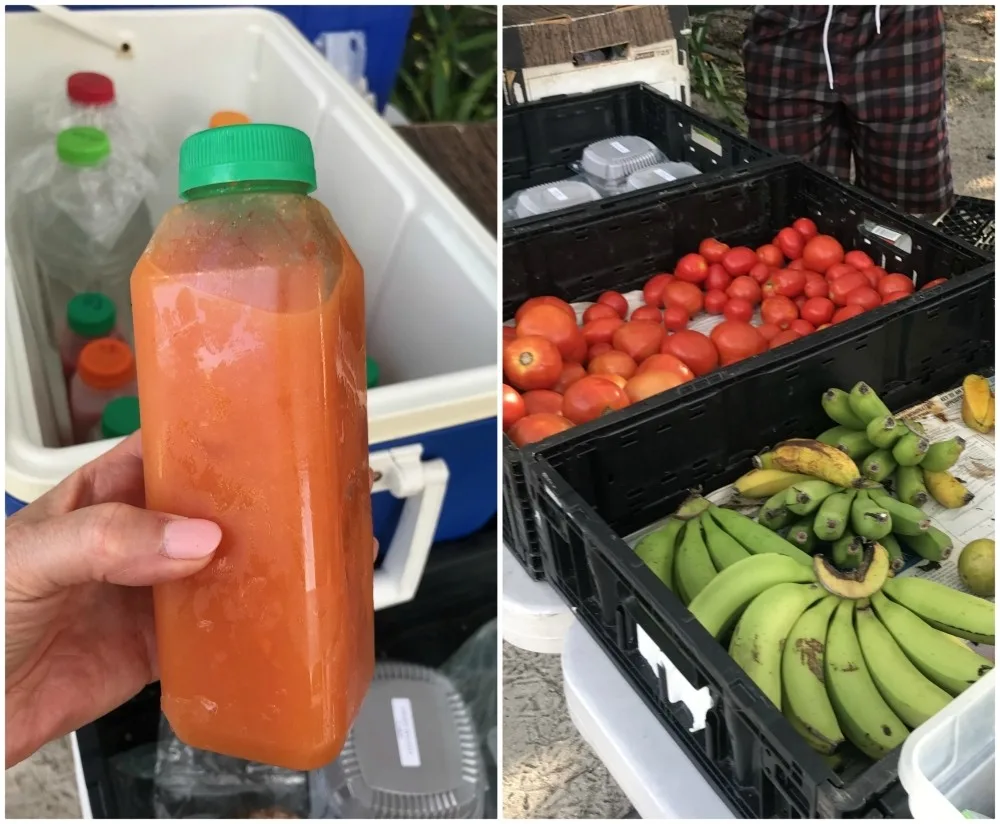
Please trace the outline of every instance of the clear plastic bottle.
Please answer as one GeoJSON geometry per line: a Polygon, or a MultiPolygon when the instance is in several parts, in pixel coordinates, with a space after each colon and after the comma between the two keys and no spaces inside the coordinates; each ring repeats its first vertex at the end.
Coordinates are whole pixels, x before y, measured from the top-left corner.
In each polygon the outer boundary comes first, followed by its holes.
{"type": "Polygon", "coordinates": [[[112,145],[106,133],[92,127],[74,127],[61,132],[57,139],[58,168],[53,172],[51,181],[33,194],[31,225],[32,243],[47,299],[52,339],[57,342],[59,328],[73,297],[85,292],[101,292],[115,303],[118,329],[126,341],[131,341],[131,312],[129,276],[152,233],[151,220],[144,199],[152,179],[147,170],[131,157],[112,164],[112,145]]]}
{"type": "Polygon", "coordinates": [[[95,429],[99,424],[103,413],[108,403],[119,397],[136,394],[135,362],[131,349],[122,341],[109,338],[103,338],[87,344],[81,352],[76,371],[70,383],[70,407],[75,443],[89,442],[95,429]]]}
{"type": "Polygon", "coordinates": [[[181,204],[166,213],[132,276],[142,430],[147,444],[144,460],[146,504],[153,509],[216,521],[224,537],[210,565],[194,576],[153,587],[163,713],[180,739],[193,747],[298,770],[314,769],[338,756],[364,698],[374,669],[372,527],[368,466],[364,289],[362,268],[325,207],[307,195],[316,188],[313,152],[307,135],[285,126],[250,124],[204,130],[184,141],[180,154],[181,204]]]}
{"type": "Polygon", "coordinates": [[[113,399],[104,407],[99,425],[94,430],[92,434],[92,441],[125,437],[140,429],[140,413],[138,397],[134,395],[130,395],[113,399]]]}
{"type": "Polygon", "coordinates": [[[93,340],[106,337],[122,339],[116,328],[116,307],[108,297],[98,292],[86,292],[74,296],[68,303],[65,322],[59,337],[59,350],[64,376],[68,381],[75,372],[80,353],[87,344],[93,340]]]}

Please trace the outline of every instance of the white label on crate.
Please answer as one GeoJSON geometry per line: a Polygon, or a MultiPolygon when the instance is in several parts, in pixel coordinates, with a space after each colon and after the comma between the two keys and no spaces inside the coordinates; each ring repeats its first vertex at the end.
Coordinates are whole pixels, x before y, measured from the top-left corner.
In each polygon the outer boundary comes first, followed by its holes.
{"type": "Polygon", "coordinates": [[[565,195],[559,188],[555,187],[549,187],[547,190],[548,193],[557,200],[561,202],[568,200],[568,196],[565,195]]]}
{"type": "Polygon", "coordinates": [[[894,244],[899,240],[902,235],[900,233],[880,225],[871,225],[871,232],[877,236],[886,240],[894,244]]]}
{"type": "Polygon", "coordinates": [[[693,126],[691,128],[691,138],[692,142],[707,149],[717,155],[721,157],[723,153],[721,141],[704,131],[693,126]]]}
{"type": "Polygon", "coordinates": [[[697,732],[704,729],[707,712],[714,704],[708,688],[696,689],[692,685],[669,660],[641,626],[636,625],[638,650],[656,674],[663,667],[667,686],[667,696],[670,703],[683,702],[691,713],[693,721],[689,732],[697,732]]]}
{"type": "Polygon", "coordinates": [[[655,174],[659,176],[666,181],[674,181],[677,179],[664,170],[660,168],[654,168],[653,171],[655,174]]]}
{"type": "Polygon", "coordinates": [[[627,154],[631,151],[623,144],[621,142],[612,140],[610,143],[610,145],[622,154],[627,154]]]}
{"type": "Polygon", "coordinates": [[[421,761],[415,726],[411,700],[407,698],[391,698],[391,704],[401,767],[414,768],[421,766],[421,761]]]}

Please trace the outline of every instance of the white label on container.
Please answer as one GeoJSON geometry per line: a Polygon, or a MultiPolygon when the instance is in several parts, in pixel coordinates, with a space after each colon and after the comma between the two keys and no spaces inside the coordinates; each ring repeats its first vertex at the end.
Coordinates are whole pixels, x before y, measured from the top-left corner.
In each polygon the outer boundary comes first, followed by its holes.
{"type": "Polygon", "coordinates": [[[655,174],[659,176],[666,181],[674,181],[677,179],[664,170],[660,168],[654,168],[653,171],[655,174]]]}
{"type": "Polygon", "coordinates": [[[550,195],[556,199],[561,202],[568,200],[568,196],[565,195],[559,188],[555,187],[550,187],[546,190],[550,195]]]}
{"type": "Polygon", "coordinates": [[[691,138],[692,142],[707,149],[717,155],[721,157],[723,153],[721,141],[704,131],[693,126],[691,128],[691,138]]]}
{"type": "Polygon", "coordinates": [[[612,140],[609,144],[619,152],[623,154],[627,154],[631,152],[625,145],[618,141],[612,140]]]}
{"type": "Polygon", "coordinates": [[[401,766],[410,768],[421,767],[421,761],[414,720],[411,700],[407,698],[392,698],[391,703],[400,761],[401,766]]]}
{"type": "Polygon", "coordinates": [[[895,244],[899,240],[902,235],[900,233],[880,225],[871,225],[871,232],[877,236],[887,240],[891,243],[895,244]]]}
{"type": "Polygon", "coordinates": [[[664,671],[667,688],[667,698],[670,703],[684,702],[692,716],[691,732],[697,732],[705,728],[705,721],[708,710],[712,708],[714,702],[707,687],[697,690],[670,661],[641,626],[637,625],[636,630],[638,651],[656,674],[662,666],[664,671]]]}

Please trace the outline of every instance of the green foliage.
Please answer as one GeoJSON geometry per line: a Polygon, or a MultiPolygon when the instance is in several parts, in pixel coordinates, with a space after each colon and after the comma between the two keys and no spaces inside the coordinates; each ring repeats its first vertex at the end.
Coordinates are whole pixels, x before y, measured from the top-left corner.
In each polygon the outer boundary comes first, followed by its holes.
{"type": "Polygon", "coordinates": [[[411,122],[464,122],[489,120],[496,117],[497,83],[497,8],[484,6],[416,6],[398,80],[390,100],[411,122]]]}
{"type": "Polygon", "coordinates": [[[726,80],[720,68],[718,59],[705,51],[705,42],[708,29],[705,18],[691,19],[691,34],[688,40],[688,62],[692,92],[700,94],[708,101],[718,104],[722,109],[731,123],[742,131],[746,132],[746,121],[740,109],[738,98],[727,88],[726,80]]]}

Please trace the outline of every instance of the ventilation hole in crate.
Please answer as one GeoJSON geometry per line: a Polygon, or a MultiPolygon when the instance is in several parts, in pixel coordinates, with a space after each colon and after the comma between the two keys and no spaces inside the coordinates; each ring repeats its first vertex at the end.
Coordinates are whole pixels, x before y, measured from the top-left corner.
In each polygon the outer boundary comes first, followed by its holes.
{"type": "Polygon", "coordinates": [[[617,232],[622,228],[620,224],[611,224],[605,227],[605,232],[617,232]]]}
{"type": "Polygon", "coordinates": [[[865,351],[868,347],[866,342],[862,342],[855,346],[855,351],[860,352],[865,351]]]}

